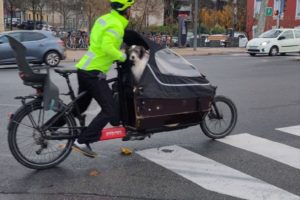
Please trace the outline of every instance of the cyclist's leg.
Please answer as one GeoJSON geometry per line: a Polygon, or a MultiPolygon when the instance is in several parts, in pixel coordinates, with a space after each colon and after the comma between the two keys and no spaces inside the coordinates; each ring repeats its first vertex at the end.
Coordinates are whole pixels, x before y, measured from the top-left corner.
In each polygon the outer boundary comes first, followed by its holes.
{"type": "Polygon", "coordinates": [[[89,125],[85,131],[79,136],[78,141],[80,143],[91,143],[99,141],[100,134],[102,129],[106,126],[109,121],[114,118],[115,114],[112,92],[106,80],[104,79],[99,80],[97,79],[88,79],[87,81],[89,85],[89,91],[101,107],[101,111],[93,120],[89,125]]]}
{"type": "Polygon", "coordinates": [[[79,112],[79,113],[75,110],[73,110],[73,113],[77,118],[78,114],[81,114],[85,112],[89,106],[92,100],[92,96],[88,89],[88,87],[86,83],[86,79],[90,78],[86,76],[87,75],[83,73],[79,70],[77,74],[78,84],[79,85],[78,90],[78,94],[79,94],[85,91],[89,91],[77,101],[76,105],[79,112]]]}
{"type": "MultiPolygon", "coordinates": [[[[88,93],[78,99],[72,111],[73,116],[77,117],[86,111],[92,100],[92,96],[88,93]]],[[[78,90],[78,94],[79,94],[87,90],[84,81],[84,79],[86,79],[86,77],[84,77],[84,75],[79,72],[78,71],[77,75],[79,86],[78,90]]],[[[64,126],[66,123],[66,122],[62,116],[60,119],[59,119],[51,126],[53,131],[57,130],[60,127],[64,126]]],[[[54,120],[55,120],[60,113],[58,113],[52,117],[46,122],[44,126],[46,126],[54,120]]]]}

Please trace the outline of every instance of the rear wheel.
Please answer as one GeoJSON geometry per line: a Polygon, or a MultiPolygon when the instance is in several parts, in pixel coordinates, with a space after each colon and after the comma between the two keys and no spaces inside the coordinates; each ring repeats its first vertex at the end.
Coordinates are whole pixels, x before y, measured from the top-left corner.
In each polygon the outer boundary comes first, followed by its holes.
{"type": "MultiPolygon", "coordinates": [[[[20,108],[12,118],[9,127],[8,140],[10,151],[17,161],[26,167],[33,169],[45,169],[53,167],[60,163],[68,156],[71,151],[74,140],[73,139],[63,140],[46,140],[43,136],[39,128],[56,113],[52,111],[44,111],[41,100],[35,100],[20,108]]],[[[50,127],[56,130],[55,133],[75,135],[75,131],[76,123],[73,117],[69,115],[62,116],[66,122],[66,125],[59,127],[50,127]]],[[[54,133],[47,131],[43,134],[50,135],[54,133]]]]}
{"type": "Polygon", "coordinates": [[[212,108],[205,116],[203,120],[201,121],[200,125],[202,130],[204,134],[210,138],[215,139],[223,138],[224,137],[230,134],[235,127],[237,120],[237,110],[235,104],[228,98],[224,96],[216,96],[213,101],[212,108]]]}

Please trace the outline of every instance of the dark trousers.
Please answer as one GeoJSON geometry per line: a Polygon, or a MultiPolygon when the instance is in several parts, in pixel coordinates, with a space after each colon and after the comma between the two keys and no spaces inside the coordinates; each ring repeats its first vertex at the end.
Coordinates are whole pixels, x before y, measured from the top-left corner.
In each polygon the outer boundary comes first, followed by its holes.
{"type": "Polygon", "coordinates": [[[114,103],[111,89],[110,89],[105,77],[100,72],[94,71],[86,72],[88,71],[78,70],[78,79],[79,89],[78,93],[85,91],[88,93],[81,98],[80,98],[77,103],[80,113],[85,112],[90,104],[93,98],[95,99],[101,108],[100,112],[92,121],[89,125],[80,135],[78,139],[78,143],[91,143],[99,141],[101,134],[102,129],[106,126],[108,122],[112,121],[116,116],[116,112],[114,108],[114,103]]]}

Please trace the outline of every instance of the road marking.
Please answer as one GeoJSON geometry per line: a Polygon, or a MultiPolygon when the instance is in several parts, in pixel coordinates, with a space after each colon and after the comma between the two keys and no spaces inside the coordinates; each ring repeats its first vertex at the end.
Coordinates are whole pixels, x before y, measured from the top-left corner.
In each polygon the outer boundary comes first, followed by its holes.
{"type": "Polygon", "coordinates": [[[300,149],[292,147],[279,143],[275,142],[262,138],[245,133],[244,134],[240,134],[231,136],[227,136],[226,138],[218,140],[218,141],[235,147],[255,153],[266,157],[295,168],[300,169],[300,149]]]}
{"type": "Polygon", "coordinates": [[[300,125],[296,126],[293,126],[281,128],[274,129],[276,130],[287,133],[292,134],[298,136],[300,136],[300,125]]]}
{"type": "Polygon", "coordinates": [[[175,145],[175,146],[164,147],[157,149],[150,149],[136,152],[141,156],[157,164],[166,168],[198,185],[208,190],[235,197],[244,199],[263,200],[300,200],[300,197],[286,191],[263,181],[248,175],[210,159],[175,145]]]}

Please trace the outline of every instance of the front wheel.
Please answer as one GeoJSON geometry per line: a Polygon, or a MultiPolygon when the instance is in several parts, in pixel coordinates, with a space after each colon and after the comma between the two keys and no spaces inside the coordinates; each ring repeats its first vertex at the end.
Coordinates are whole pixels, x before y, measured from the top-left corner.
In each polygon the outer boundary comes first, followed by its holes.
{"type": "Polygon", "coordinates": [[[235,127],[237,120],[237,110],[235,104],[228,98],[224,96],[216,96],[213,101],[212,104],[212,108],[204,117],[200,124],[202,130],[204,134],[210,138],[215,139],[219,139],[224,137],[228,135],[232,132],[235,127]]]}
{"type": "MultiPolygon", "coordinates": [[[[33,169],[45,169],[53,167],[62,162],[69,154],[71,152],[74,139],[62,140],[48,140],[44,138],[44,135],[50,135],[54,133],[50,131],[42,132],[41,129],[42,125],[55,114],[53,111],[44,111],[42,104],[42,100],[38,99],[28,103],[20,108],[10,120],[8,138],[9,147],[12,154],[18,162],[26,167],[33,169]]],[[[75,131],[76,123],[74,119],[71,115],[63,115],[66,124],[60,127],[50,127],[49,130],[56,129],[55,133],[75,135],[75,131]]]]}
{"type": "Polygon", "coordinates": [[[269,56],[277,56],[279,52],[279,51],[278,47],[274,46],[270,49],[269,54],[269,56]]]}

